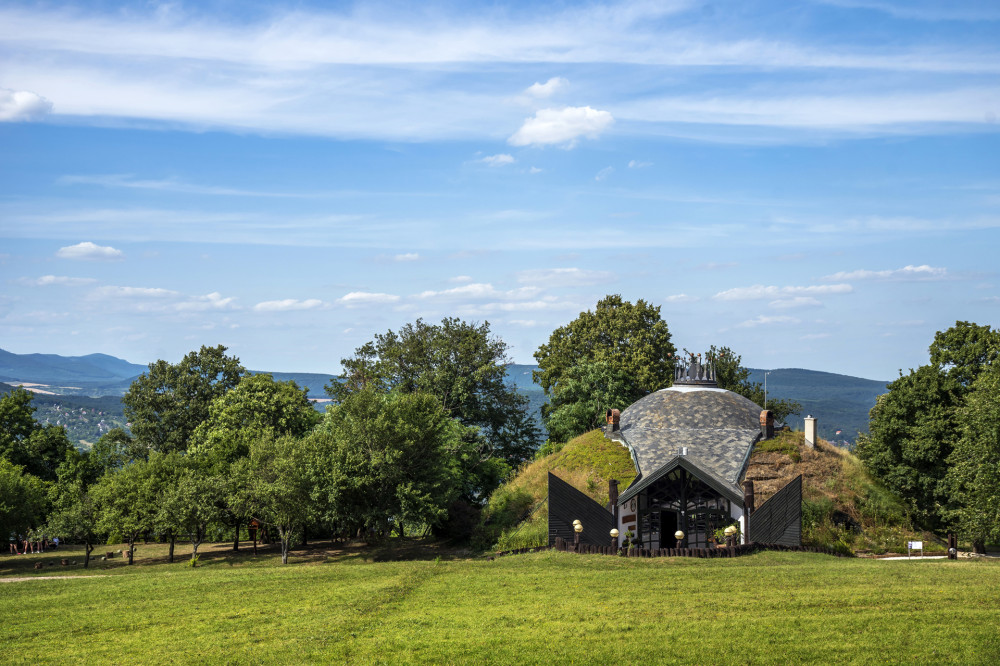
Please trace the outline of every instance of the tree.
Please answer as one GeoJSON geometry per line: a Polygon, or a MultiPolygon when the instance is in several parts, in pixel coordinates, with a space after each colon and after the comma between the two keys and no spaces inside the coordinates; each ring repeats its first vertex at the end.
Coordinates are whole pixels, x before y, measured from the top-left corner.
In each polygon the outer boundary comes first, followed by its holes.
{"type": "Polygon", "coordinates": [[[27,472],[47,481],[54,481],[57,477],[57,468],[74,448],[68,439],[63,427],[49,424],[43,425],[34,420],[33,394],[20,387],[0,397],[0,456],[16,465],[24,467],[27,472]]]}
{"type": "Polygon", "coordinates": [[[270,374],[245,375],[235,387],[213,400],[206,420],[199,424],[193,433],[191,451],[225,465],[248,455],[250,442],[263,438],[284,436],[301,437],[318,424],[322,417],[313,407],[307,396],[308,389],[299,389],[294,381],[276,382],[270,374]]]}
{"type": "Polygon", "coordinates": [[[25,472],[24,468],[0,457],[0,536],[24,535],[31,529],[41,525],[48,509],[46,485],[41,479],[25,472]]]}
{"type": "Polygon", "coordinates": [[[246,371],[237,358],[225,355],[226,347],[221,345],[211,348],[203,346],[198,352],[190,352],[176,365],[159,360],[149,365],[149,370],[134,381],[122,400],[132,433],[137,443],[146,451],[172,452],[186,450],[191,436],[200,423],[208,418],[210,406],[215,399],[237,385],[246,371]]]}
{"type": "Polygon", "coordinates": [[[717,383],[719,387],[739,394],[760,405],[762,409],[767,409],[771,410],[775,420],[784,423],[789,415],[801,413],[802,407],[800,403],[790,400],[771,398],[764,401],[766,397],[761,383],[749,381],[749,369],[742,366],[741,357],[728,347],[717,348],[713,344],[705,355],[706,360],[711,363],[715,373],[717,383]]]}
{"type": "Polygon", "coordinates": [[[353,357],[341,360],[345,371],[339,382],[335,381],[327,386],[327,393],[339,401],[356,392],[370,389],[381,392],[428,393],[436,397],[451,416],[466,426],[477,429],[480,435],[480,462],[498,458],[513,468],[530,458],[538,444],[539,432],[532,416],[527,413],[528,399],[518,393],[507,377],[508,344],[491,334],[488,321],[478,324],[468,323],[456,318],[444,318],[440,325],[430,325],[420,320],[402,327],[398,333],[390,330],[357,349],[353,357]]]}
{"type": "MultiPolygon", "coordinates": [[[[660,315],[660,308],[640,299],[634,304],[625,300],[619,295],[609,295],[599,301],[593,311],[582,312],[574,321],[553,331],[547,343],[540,346],[534,355],[539,367],[534,376],[547,395],[554,399],[560,391],[560,383],[566,381],[575,366],[601,362],[632,379],[631,393],[623,400],[622,407],[655,390],[672,385],[674,363],[672,356],[675,351],[667,325],[660,315]]],[[[542,411],[547,417],[554,407],[550,405],[542,411]]]]}
{"type": "Polygon", "coordinates": [[[128,564],[133,564],[135,539],[155,527],[160,497],[159,493],[164,480],[164,474],[172,470],[176,460],[176,454],[168,460],[164,460],[165,455],[154,452],[148,460],[142,460],[105,474],[90,490],[98,513],[97,529],[104,533],[121,536],[128,543],[128,564]]]}
{"type": "MultiPolygon", "coordinates": [[[[225,483],[217,476],[209,476],[206,469],[186,458],[176,467],[174,476],[161,489],[155,521],[156,525],[169,531],[171,535],[178,533],[187,534],[192,544],[191,562],[197,562],[198,549],[206,536],[210,525],[223,517],[225,483]]],[[[173,557],[173,539],[171,539],[170,561],[173,557]]]]}
{"type": "Polygon", "coordinates": [[[322,430],[331,436],[329,493],[330,519],[339,523],[364,528],[377,535],[386,536],[395,528],[401,535],[406,524],[434,526],[447,516],[447,507],[461,493],[463,461],[478,455],[472,445],[463,439],[461,426],[453,420],[435,397],[426,393],[381,393],[369,388],[349,395],[326,415],[322,430]]]}
{"type": "Polygon", "coordinates": [[[993,363],[976,377],[965,402],[958,412],[958,420],[961,425],[961,433],[948,459],[949,467],[946,478],[953,506],[949,516],[959,533],[972,541],[975,552],[984,553],[986,543],[1000,543],[1000,363],[993,363]]]}
{"type": "Polygon", "coordinates": [[[618,408],[630,404],[637,390],[632,376],[623,369],[604,361],[583,362],[570,368],[561,381],[549,404],[546,425],[551,442],[565,442],[573,437],[598,427],[604,420],[605,411],[609,408],[618,408]]]}
{"type": "Polygon", "coordinates": [[[311,478],[307,464],[307,445],[303,440],[288,436],[278,438],[264,437],[251,443],[249,457],[238,460],[233,466],[234,474],[245,481],[235,489],[237,496],[235,503],[242,505],[246,513],[259,521],[276,529],[280,538],[282,563],[287,564],[289,550],[294,529],[308,519],[311,513],[311,478]]]}
{"type": "Polygon", "coordinates": [[[83,542],[85,549],[84,567],[88,568],[90,558],[99,534],[97,510],[92,496],[81,481],[75,480],[69,483],[53,486],[52,499],[53,509],[47,520],[47,532],[62,539],[83,542]]]}
{"type": "Polygon", "coordinates": [[[870,414],[869,434],[859,438],[856,452],[872,473],[907,502],[917,519],[928,527],[939,528],[957,516],[963,516],[968,532],[968,512],[962,513],[963,502],[969,501],[968,488],[976,487],[975,478],[986,478],[976,471],[974,461],[982,459],[967,441],[955,459],[962,462],[962,469],[948,481],[949,461],[961,437],[965,438],[977,414],[989,411],[986,400],[978,399],[979,411],[963,408],[979,375],[990,372],[1000,354],[1000,332],[959,320],[951,329],[936,333],[929,350],[931,362],[889,384],[889,392],[879,397],[870,414]]]}

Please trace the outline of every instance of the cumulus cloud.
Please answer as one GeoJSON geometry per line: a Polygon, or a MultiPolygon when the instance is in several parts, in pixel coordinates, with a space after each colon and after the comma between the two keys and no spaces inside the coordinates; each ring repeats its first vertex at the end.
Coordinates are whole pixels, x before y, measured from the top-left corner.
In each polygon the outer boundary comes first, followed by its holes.
{"type": "Polygon", "coordinates": [[[29,121],[38,119],[49,113],[52,108],[52,103],[46,99],[32,92],[24,91],[17,91],[6,89],[0,89],[0,122],[23,121],[29,121]]]}
{"type": "Polygon", "coordinates": [[[776,309],[790,309],[806,307],[815,307],[823,305],[818,299],[810,296],[797,296],[792,298],[775,300],[770,302],[769,306],[776,309]]]}
{"type": "Polygon", "coordinates": [[[783,315],[774,316],[760,315],[752,319],[744,321],[736,326],[740,328],[749,328],[763,325],[778,324],[795,324],[800,323],[800,320],[794,317],[783,315]]]}
{"type": "Polygon", "coordinates": [[[384,293],[356,291],[346,294],[337,300],[338,304],[351,308],[373,305],[383,305],[397,302],[400,296],[384,293]]]}
{"type": "Polygon", "coordinates": [[[629,160],[628,167],[632,169],[636,169],[645,168],[653,165],[653,163],[647,161],[629,160]]]}
{"type": "Polygon", "coordinates": [[[525,93],[536,98],[548,98],[560,90],[566,88],[569,83],[567,79],[558,76],[550,78],[545,84],[537,82],[525,89],[525,93]]]}
{"type": "Polygon", "coordinates": [[[253,309],[259,312],[278,312],[308,310],[319,308],[324,305],[323,301],[316,299],[308,299],[304,300],[292,299],[283,299],[279,300],[265,301],[256,304],[253,309]]]}
{"type": "Polygon", "coordinates": [[[492,167],[497,167],[512,164],[517,161],[511,154],[495,154],[497,155],[486,156],[477,161],[492,167]]]}
{"type": "Polygon", "coordinates": [[[522,283],[542,284],[549,288],[556,287],[576,286],[602,284],[615,280],[617,276],[613,272],[607,271],[575,268],[568,268],[532,269],[521,271],[516,274],[517,280],[522,283]]]}
{"type": "Polygon", "coordinates": [[[595,176],[595,181],[603,181],[613,173],[615,169],[611,165],[600,170],[595,176]]]}
{"type": "Polygon", "coordinates": [[[537,325],[537,323],[535,320],[513,319],[515,320],[510,320],[510,324],[523,327],[533,327],[537,325]]]}
{"type": "Polygon", "coordinates": [[[410,262],[419,260],[420,256],[418,253],[402,253],[394,256],[394,260],[398,262],[410,262]]]}
{"type": "Polygon", "coordinates": [[[934,267],[927,265],[914,266],[908,265],[902,268],[891,270],[857,270],[849,272],[840,272],[824,277],[828,280],[864,280],[868,279],[885,280],[932,280],[943,279],[947,277],[947,269],[940,267],[934,267]]]}
{"type": "Polygon", "coordinates": [[[695,302],[701,299],[695,296],[691,296],[684,293],[672,295],[666,297],[664,301],[668,303],[686,303],[695,302]]]}
{"type": "Polygon", "coordinates": [[[234,309],[235,298],[222,296],[218,291],[203,295],[187,295],[170,289],[151,287],[140,287],[108,285],[96,288],[87,295],[88,300],[101,302],[103,308],[149,313],[189,313],[228,309],[234,309]]]}
{"type": "Polygon", "coordinates": [[[734,288],[717,293],[714,298],[718,300],[758,300],[767,298],[776,299],[784,297],[806,295],[812,296],[819,295],[853,293],[853,287],[848,284],[833,284],[831,285],[797,286],[787,286],[783,287],[758,285],[734,288]]]}
{"type": "Polygon", "coordinates": [[[86,278],[50,275],[46,275],[36,278],[22,278],[17,282],[29,286],[48,286],[52,285],[71,286],[82,286],[94,283],[97,280],[93,278],[86,278]]]}
{"type": "Polygon", "coordinates": [[[581,137],[596,138],[614,123],[611,113],[586,106],[582,107],[549,108],[538,110],[533,117],[526,119],[522,126],[508,139],[508,143],[515,146],[544,145],[562,145],[568,148],[573,148],[581,137]]]}
{"type": "Polygon", "coordinates": [[[96,289],[92,292],[92,296],[99,298],[171,298],[180,296],[179,292],[162,288],[131,287],[125,286],[114,286],[108,285],[96,289]]]}
{"type": "Polygon", "coordinates": [[[123,252],[110,246],[99,246],[92,242],[87,241],[70,246],[62,247],[56,252],[56,256],[60,258],[83,260],[117,260],[123,258],[123,252]]]}

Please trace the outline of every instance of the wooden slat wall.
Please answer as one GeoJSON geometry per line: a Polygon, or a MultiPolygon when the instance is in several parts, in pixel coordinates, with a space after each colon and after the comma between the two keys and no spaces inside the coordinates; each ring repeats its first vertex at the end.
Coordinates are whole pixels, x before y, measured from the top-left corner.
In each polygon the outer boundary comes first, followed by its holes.
{"type": "Polygon", "coordinates": [[[581,543],[597,546],[610,546],[610,531],[613,526],[613,516],[606,508],[550,472],[548,476],[548,505],[549,509],[548,528],[548,542],[550,546],[554,545],[556,537],[561,537],[571,544],[574,540],[573,521],[579,519],[584,527],[581,537],[581,543]]]}
{"type": "Polygon", "coordinates": [[[752,542],[796,546],[801,545],[801,514],[802,492],[802,476],[800,475],[783,487],[763,504],[748,518],[748,540],[752,542]]]}

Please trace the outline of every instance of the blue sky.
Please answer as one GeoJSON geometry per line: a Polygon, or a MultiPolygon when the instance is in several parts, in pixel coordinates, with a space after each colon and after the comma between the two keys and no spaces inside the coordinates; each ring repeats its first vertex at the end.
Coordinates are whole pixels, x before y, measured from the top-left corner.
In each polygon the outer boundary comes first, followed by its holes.
{"type": "Polygon", "coordinates": [[[678,347],[731,346],[753,368],[802,367],[883,379],[924,362],[933,334],[960,319],[996,326],[1000,317],[1000,6],[991,3],[819,0],[804,2],[676,2],[629,3],[288,3],[3,3],[0,21],[0,347],[17,353],[114,354],[134,362],[176,359],[201,345],[225,344],[254,370],[337,372],[340,359],[377,333],[419,318],[485,320],[511,346],[512,360],[525,363],[551,332],[610,292],[660,305],[678,347]]]}

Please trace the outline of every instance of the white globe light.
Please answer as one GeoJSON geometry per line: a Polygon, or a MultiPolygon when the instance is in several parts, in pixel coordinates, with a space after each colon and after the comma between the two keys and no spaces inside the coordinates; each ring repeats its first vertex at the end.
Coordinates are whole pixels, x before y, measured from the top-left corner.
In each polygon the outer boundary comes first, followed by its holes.
{"type": "Polygon", "coordinates": [[[610,536],[613,538],[617,538],[619,535],[619,530],[615,528],[610,531],[610,536]]]}
{"type": "Polygon", "coordinates": [[[578,533],[583,531],[583,529],[582,524],[579,523],[575,524],[574,529],[578,533]]]}
{"type": "Polygon", "coordinates": [[[679,530],[677,531],[676,531],[674,535],[677,540],[683,540],[685,535],[683,531],[679,530]]]}

